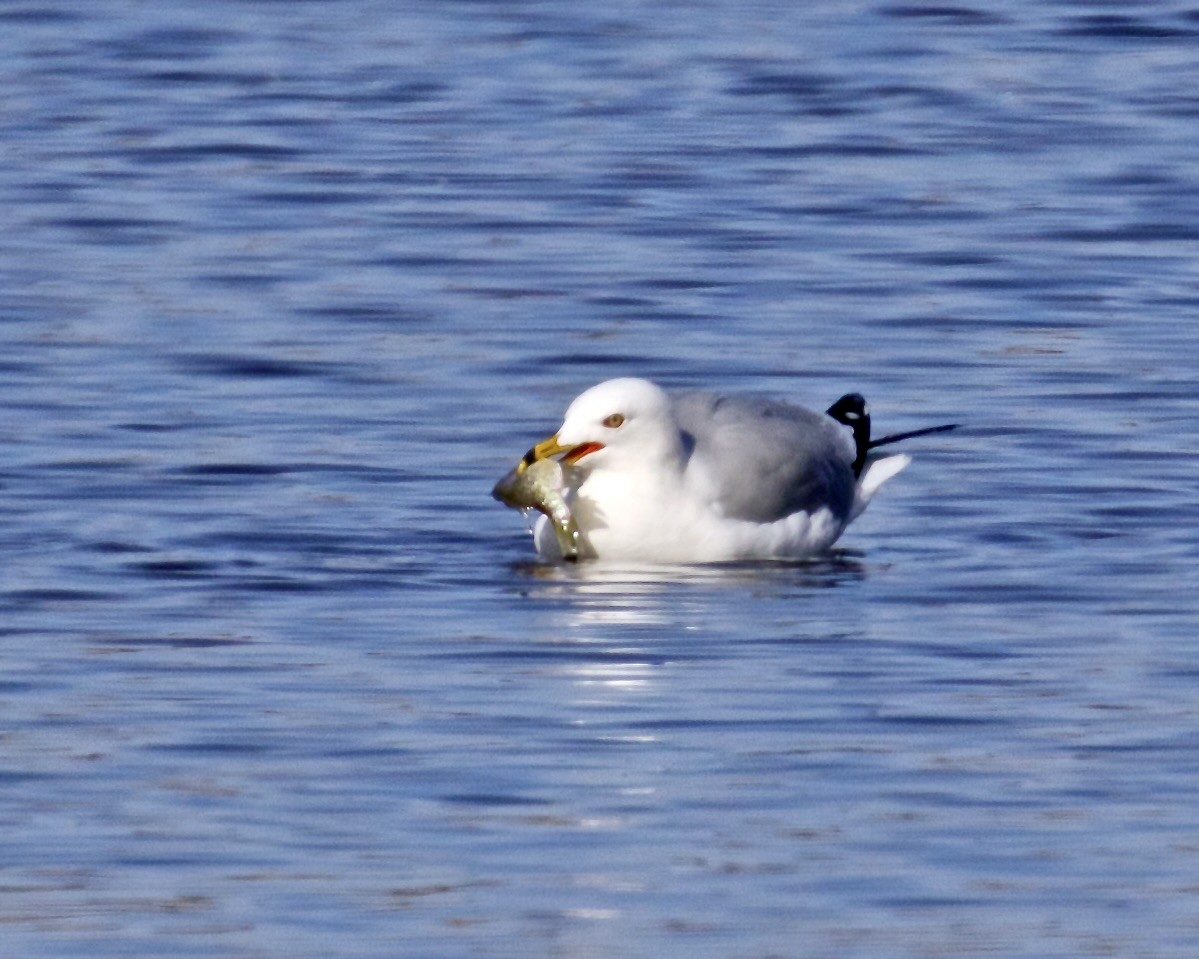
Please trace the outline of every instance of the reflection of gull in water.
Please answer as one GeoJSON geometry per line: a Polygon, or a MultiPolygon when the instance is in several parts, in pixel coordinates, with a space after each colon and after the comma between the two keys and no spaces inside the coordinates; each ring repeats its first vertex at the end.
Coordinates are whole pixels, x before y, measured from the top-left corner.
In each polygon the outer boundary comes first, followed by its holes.
{"type": "Polygon", "coordinates": [[[749,589],[787,595],[831,588],[863,578],[868,572],[859,552],[841,549],[815,560],[680,565],[589,563],[572,566],[549,566],[532,560],[513,563],[513,570],[536,584],[529,592],[531,600],[551,600],[566,617],[562,624],[572,629],[594,626],[635,626],[668,625],[682,628],[692,606],[687,587],[705,587],[694,599],[697,616],[711,601],[710,588],[749,589]]]}
{"type": "MultiPolygon", "coordinates": [[[[557,680],[543,687],[543,694],[558,697],[571,716],[572,734],[581,747],[601,744],[615,748],[632,748],[655,743],[664,733],[643,721],[670,710],[677,697],[693,683],[722,682],[723,661],[760,654],[762,639],[757,613],[772,621],[781,614],[807,620],[814,608],[822,619],[828,614],[829,602],[809,602],[839,585],[856,582],[868,574],[862,560],[841,550],[820,561],[666,566],[622,566],[594,563],[554,566],[527,560],[513,565],[524,612],[522,634],[536,645],[527,658],[539,674],[557,680]],[[739,640],[751,640],[758,653],[738,650],[739,640]]],[[[655,779],[626,781],[619,784],[622,790],[653,790],[655,779]]],[[[843,635],[844,623],[838,618],[835,633],[843,635]]]]}
{"type": "Polygon", "coordinates": [[[548,566],[530,561],[515,563],[515,569],[528,575],[537,582],[538,588],[531,594],[534,599],[564,600],[571,627],[594,625],[614,625],[629,626],[663,624],[671,621],[671,611],[665,601],[664,591],[671,585],[670,572],[674,571],[684,578],[699,567],[628,567],[588,564],[577,566],[548,566]]]}
{"type": "MultiPolygon", "coordinates": [[[[558,434],[531,449],[526,464],[560,454],[582,474],[572,509],[582,536],[580,553],[611,562],[697,563],[808,557],[826,552],[852,520],[862,513],[880,487],[909,463],[908,456],[877,456],[875,447],[930,430],[870,441],[870,419],[863,398],[847,394],[824,414],[767,399],[696,392],[671,397],[650,381],[627,378],[607,381],[582,393],[570,406],[558,434]]],[[[550,524],[542,520],[535,531],[538,551],[547,558],[561,557],[550,524]]]]}
{"type": "Polygon", "coordinates": [[[595,686],[607,689],[625,689],[630,690],[648,686],[655,668],[653,664],[645,662],[628,661],[628,662],[607,662],[576,664],[569,667],[569,671],[579,686],[595,686]]]}

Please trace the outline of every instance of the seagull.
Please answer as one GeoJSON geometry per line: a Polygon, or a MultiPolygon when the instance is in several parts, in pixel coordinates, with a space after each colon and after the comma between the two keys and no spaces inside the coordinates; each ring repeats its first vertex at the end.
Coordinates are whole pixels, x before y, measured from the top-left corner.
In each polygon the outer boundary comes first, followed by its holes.
{"type": "MultiPolygon", "coordinates": [[[[580,394],[570,405],[557,433],[528,450],[524,463],[559,456],[579,479],[571,494],[581,558],[628,563],[696,563],[802,559],[825,553],[867,506],[882,485],[910,463],[908,455],[877,455],[876,448],[904,439],[956,428],[954,423],[871,440],[868,406],[860,394],[847,394],[822,413],[763,397],[697,392],[670,395],[654,383],[637,377],[604,381],[580,394]]],[[[548,518],[542,516],[534,530],[535,546],[543,558],[560,563],[562,554],[548,518]]]]}

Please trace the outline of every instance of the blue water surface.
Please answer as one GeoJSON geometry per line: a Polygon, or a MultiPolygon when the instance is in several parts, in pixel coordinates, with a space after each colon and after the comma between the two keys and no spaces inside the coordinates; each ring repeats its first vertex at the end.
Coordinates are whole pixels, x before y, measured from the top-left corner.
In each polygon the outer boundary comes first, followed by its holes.
{"type": "Polygon", "coordinates": [[[0,784],[0,925],[6,956],[436,959],[469,957],[926,959],[932,957],[1192,959],[1199,951],[1199,649],[1195,643],[1199,436],[1199,14],[1187,5],[1017,1],[998,7],[847,2],[251,2],[182,4],[20,0],[0,5],[0,784]],[[648,569],[549,568],[536,562],[520,516],[490,501],[490,486],[586,386],[613,375],[777,395],[821,409],[850,389],[864,392],[883,433],[960,420],[963,431],[911,443],[914,461],[826,558],[808,564],[648,569]]]}

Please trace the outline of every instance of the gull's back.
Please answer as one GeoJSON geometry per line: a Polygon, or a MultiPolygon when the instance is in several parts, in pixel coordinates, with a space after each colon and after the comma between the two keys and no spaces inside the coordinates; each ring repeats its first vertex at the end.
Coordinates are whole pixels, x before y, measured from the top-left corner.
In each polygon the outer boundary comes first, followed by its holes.
{"type": "Polygon", "coordinates": [[[726,517],[762,523],[771,522],[797,512],[811,512],[826,506],[838,520],[847,521],[854,503],[853,442],[845,430],[828,417],[787,403],[751,396],[730,396],[704,392],[690,392],[675,396],[672,409],[689,453],[685,481],[710,499],[726,517]]]}

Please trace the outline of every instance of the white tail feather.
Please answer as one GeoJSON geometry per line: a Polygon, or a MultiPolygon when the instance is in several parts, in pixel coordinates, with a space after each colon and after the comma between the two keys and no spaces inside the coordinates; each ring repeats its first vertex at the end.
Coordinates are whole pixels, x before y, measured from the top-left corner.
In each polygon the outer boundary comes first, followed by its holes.
{"type": "Polygon", "coordinates": [[[911,458],[907,453],[879,458],[869,461],[857,484],[854,503],[851,515],[851,520],[860,515],[865,509],[877,491],[890,479],[910,464],[911,458]]]}

